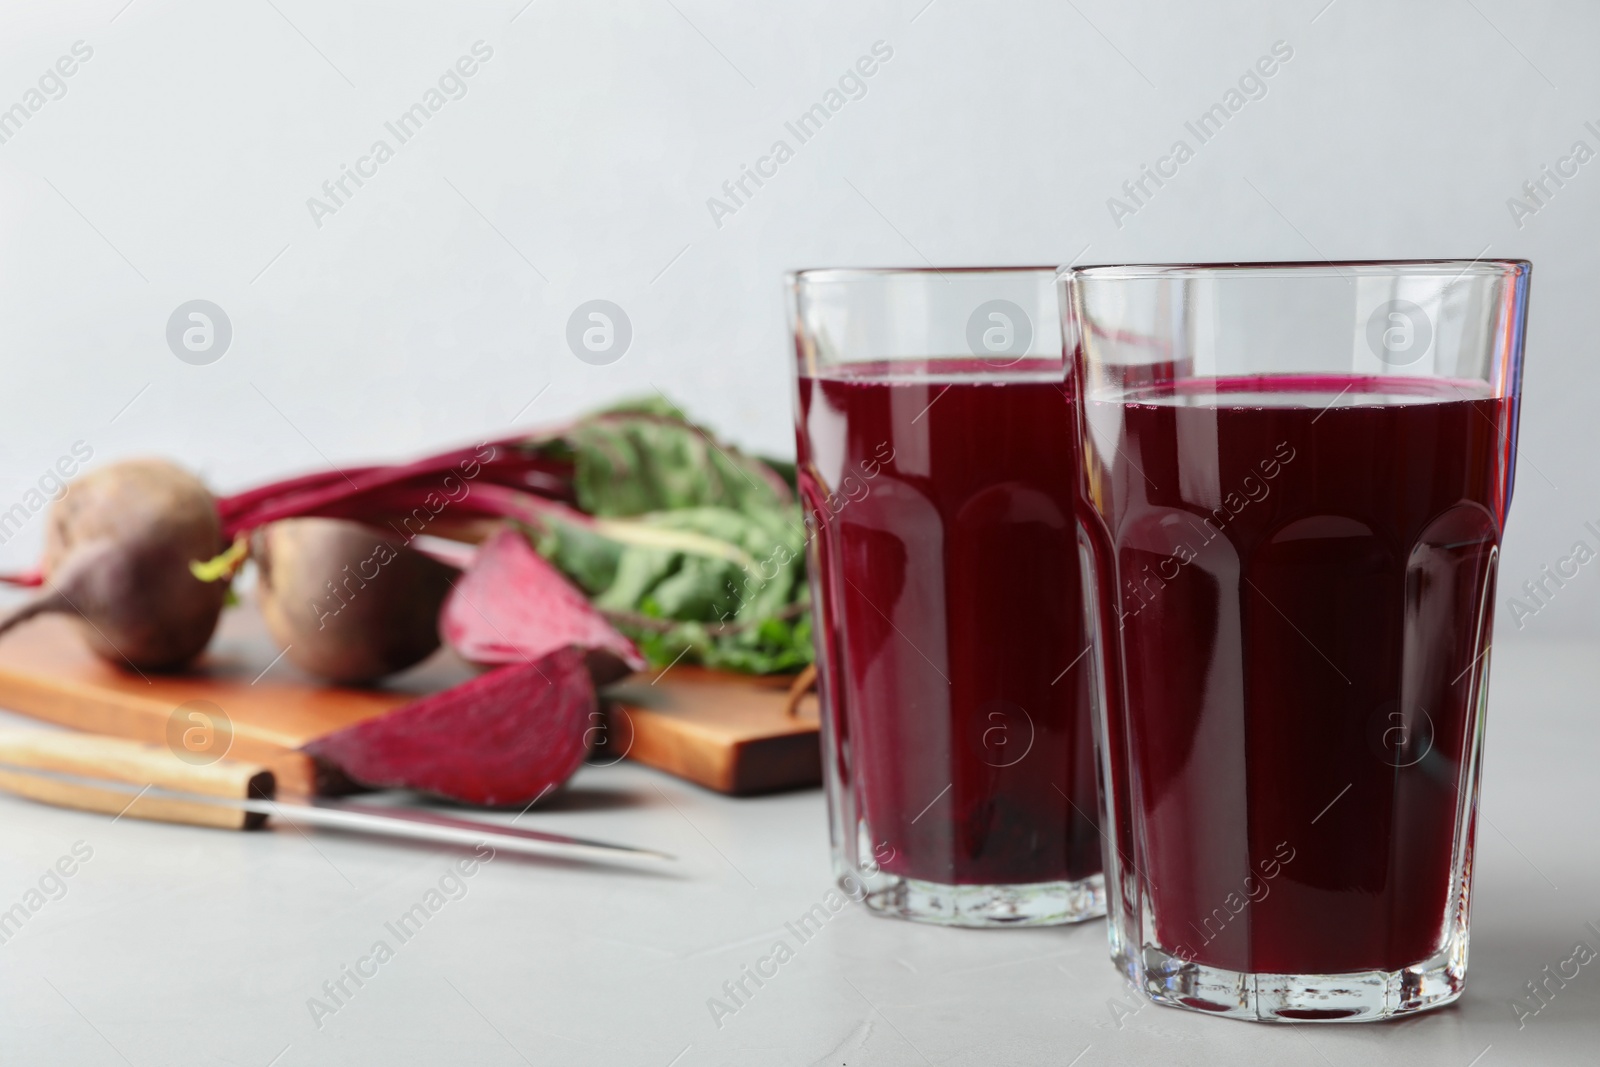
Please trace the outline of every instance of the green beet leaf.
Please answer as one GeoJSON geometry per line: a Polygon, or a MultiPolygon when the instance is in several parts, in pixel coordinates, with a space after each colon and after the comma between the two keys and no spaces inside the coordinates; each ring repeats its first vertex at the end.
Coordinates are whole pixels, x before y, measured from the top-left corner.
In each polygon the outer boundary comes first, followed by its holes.
{"type": "Polygon", "coordinates": [[[574,462],[574,485],[579,508],[592,515],[606,517],[640,515],[669,509],[715,506],[741,511],[773,509],[795,502],[789,481],[769,464],[716,440],[707,430],[688,421],[671,403],[660,397],[634,401],[585,417],[548,440],[533,442],[535,449],[574,462]]]}
{"type": "Polygon", "coordinates": [[[635,403],[587,417],[537,446],[574,462],[577,505],[594,519],[548,517],[534,533],[535,546],[588,593],[597,607],[658,667],[682,661],[754,674],[797,670],[813,660],[804,556],[805,532],[792,489],[793,467],[779,468],[720,443],[662,399],[635,403]]]}

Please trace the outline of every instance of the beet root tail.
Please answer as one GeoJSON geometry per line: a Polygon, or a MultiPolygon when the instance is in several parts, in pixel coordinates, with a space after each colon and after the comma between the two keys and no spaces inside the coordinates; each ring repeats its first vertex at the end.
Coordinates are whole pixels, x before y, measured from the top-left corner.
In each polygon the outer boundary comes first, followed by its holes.
{"type": "Polygon", "coordinates": [[[56,589],[52,588],[44,590],[0,616],[0,637],[22,623],[43,614],[60,613],[77,614],[65,596],[56,589]]]}

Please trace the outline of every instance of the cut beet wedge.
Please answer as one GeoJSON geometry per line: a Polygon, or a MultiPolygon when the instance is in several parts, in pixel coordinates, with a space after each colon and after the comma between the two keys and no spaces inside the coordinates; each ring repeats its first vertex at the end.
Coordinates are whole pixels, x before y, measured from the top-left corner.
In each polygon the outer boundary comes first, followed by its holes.
{"type": "Polygon", "coordinates": [[[440,617],[441,636],[462,658],[480,665],[508,664],[537,660],[560,648],[573,647],[584,651],[597,685],[609,682],[632,670],[643,670],[647,663],[632,642],[616,631],[575,586],[535,551],[521,531],[505,528],[486,541],[447,598],[440,617]]]}
{"type": "Polygon", "coordinates": [[[309,743],[304,751],[332,764],[355,781],[367,786],[412,788],[479,805],[526,804],[565,782],[582,763],[590,748],[589,730],[599,722],[597,697],[581,652],[562,648],[540,659],[503,667],[309,743]]]}

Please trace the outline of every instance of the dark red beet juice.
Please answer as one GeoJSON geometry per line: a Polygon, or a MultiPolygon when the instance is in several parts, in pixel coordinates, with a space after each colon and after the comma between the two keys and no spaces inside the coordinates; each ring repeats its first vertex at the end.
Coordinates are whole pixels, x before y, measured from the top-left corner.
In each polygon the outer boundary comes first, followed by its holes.
{"type": "Polygon", "coordinates": [[[799,481],[812,526],[823,681],[832,715],[836,818],[861,866],[946,887],[1077,881],[1101,870],[1091,730],[1088,717],[1089,675],[1073,508],[1079,454],[1059,364],[1028,360],[1004,371],[942,359],[935,364],[861,364],[798,380],[799,481]]]}
{"type": "Polygon", "coordinates": [[[1125,707],[1105,725],[1121,862],[1144,885],[1142,900],[1123,895],[1122,912],[1143,915],[1143,934],[1180,961],[1257,974],[1329,974],[1408,967],[1440,951],[1456,908],[1465,908],[1479,761],[1473,737],[1491,623],[1495,563],[1509,496],[1510,402],[1485,398],[1483,386],[1422,379],[1285,377],[1206,380],[1193,395],[1172,388],[1084,406],[1089,433],[1118,443],[1089,481],[1088,533],[1117,568],[1100,586],[1103,631],[1121,646],[1122,676],[1106,679],[1125,707]]]}

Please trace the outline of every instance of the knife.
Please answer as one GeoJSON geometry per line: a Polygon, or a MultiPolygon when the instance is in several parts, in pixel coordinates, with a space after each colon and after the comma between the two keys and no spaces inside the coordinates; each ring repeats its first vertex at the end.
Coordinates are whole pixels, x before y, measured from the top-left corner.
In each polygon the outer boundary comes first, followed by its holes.
{"type": "Polygon", "coordinates": [[[28,730],[0,732],[0,789],[51,804],[151,820],[240,829],[259,828],[269,816],[291,824],[324,827],[435,842],[471,845],[482,843],[523,854],[596,860],[635,859],[655,861],[676,859],[660,851],[408,809],[397,809],[319,798],[275,799],[275,779],[264,767],[225,760],[202,765],[189,764],[168,749],[104,736],[28,730]]]}

